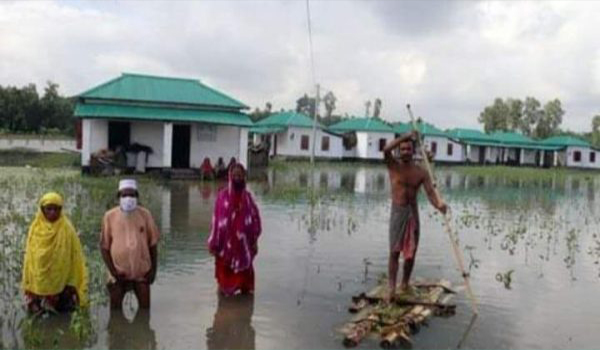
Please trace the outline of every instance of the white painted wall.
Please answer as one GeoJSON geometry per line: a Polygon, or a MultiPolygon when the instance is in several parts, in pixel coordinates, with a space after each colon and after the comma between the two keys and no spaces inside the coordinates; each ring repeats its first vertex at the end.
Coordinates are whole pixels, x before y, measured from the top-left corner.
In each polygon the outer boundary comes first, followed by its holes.
{"type": "Polygon", "coordinates": [[[163,167],[164,162],[163,151],[163,143],[164,139],[163,135],[164,129],[164,122],[136,121],[130,122],[131,127],[130,140],[130,144],[137,143],[151,147],[153,151],[148,158],[147,167],[163,167]]]}
{"type": "Polygon", "coordinates": [[[435,161],[452,162],[463,162],[463,145],[452,140],[448,138],[435,136],[424,136],[424,142],[428,150],[432,150],[432,145],[435,141],[437,148],[434,159],[435,161]],[[452,154],[448,156],[448,144],[453,144],[452,154]]]}
{"type": "Polygon", "coordinates": [[[536,155],[537,151],[536,150],[528,149],[522,149],[522,155],[521,164],[526,165],[536,165],[536,155]]]}
{"type": "Polygon", "coordinates": [[[371,132],[362,132],[358,131],[360,132],[356,132],[357,140],[357,152],[356,157],[363,159],[379,159],[383,160],[383,152],[379,150],[379,139],[385,139],[386,144],[394,139],[394,134],[390,132],[391,133],[371,132]]]}
{"type": "Polygon", "coordinates": [[[100,150],[108,148],[108,120],[98,119],[82,119],[82,166],[89,166],[91,154],[100,150]]]}
{"type": "MultiPolygon", "coordinates": [[[[594,150],[590,148],[584,147],[573,147],[569,146],[566,150],[566,155],[563,156],[566,157],[566,166],[570,167],[589,168],[600,168],[600,160],[598,157],[600,156],[600,152],[594,150]],[[574,156],[577,151],[581,153],[581,159],[579,162],[575,162],[574,156]],[[596,158],[594,163],[590,162],[590,153],[592,152],[596,153],[596,158]]],[[[562,164],[565,164],[564,159],[562,164]]]]}
{"type": "MultiPolygon", "coordinates": [[[[288,127],[287,131],[277,134],[277,155],[296,157],[310,157],[311,155],[313,144],[312,136],[313,132],[311,128],[288,127]],[[304,150],[301,149],[301,142],[302,136],[308,136],[308,149],[304,150]]],[[[321,158],[327,158],[338,159],[342,157],[343,151],[342,138],[328,133],[326,133],[319,129],[316,130],[316,145],[315,156],[321,158]],[[323,137],[329,137],[329,151],[322,151],[322,145],[323,137]]]]}
{"type": "MultiPolygon", "coordinates": [[[[192,123],[191,128],[190,157],[190,166],[193,168],[199,168],[205,157],[209,157],[211,164],[215,165],[219,157],[222,157],[225,163],[228,164],[231,157],[235,157],[240,162],[240,127],[235,126],[215,125],[216,129],[216,137],[213,141],[201,137],[200,127],[200,123],[192,123]]],[[[247,140],[247,131],[246,133],[246,142],[247,140]]]]}
{"type": "Polygon", "coordinates": [[[41,152],[63,152],[67,150],[76,151],[76,141],[73,139],[62,139],[44,138],[43,136],[35,137],[27,137],[11,136],[9,137],[0,137],[0,150],[5,150],[18,148],[31,150],[41,152]]]}

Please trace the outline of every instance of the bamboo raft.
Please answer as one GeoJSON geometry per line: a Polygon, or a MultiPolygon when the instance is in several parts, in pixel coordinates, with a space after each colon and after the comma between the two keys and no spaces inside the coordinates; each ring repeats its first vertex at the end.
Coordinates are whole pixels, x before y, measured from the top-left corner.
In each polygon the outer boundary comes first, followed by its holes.
{"type": "Polygon", "coordinates": [[[379,335],[380,346],[385,349],[410,347],[412,343],[409,335],[416,334],[431,316],[450,316],[455,314],[456,305],[448,303],[455,291],[451,289],[450,281],[443,280],[434,282],[418,282],[411,285],[412,289],[410,292],[397,293],[393,303],[384,302],[387,292],[387,281],[383,281],[371,291],[352,297],[352,302],[348,311],[354,314],[351,320],[342,327],[340,331],[344,336],[343,341],[344,347],[356,347],[364,338],[379,335]]]}

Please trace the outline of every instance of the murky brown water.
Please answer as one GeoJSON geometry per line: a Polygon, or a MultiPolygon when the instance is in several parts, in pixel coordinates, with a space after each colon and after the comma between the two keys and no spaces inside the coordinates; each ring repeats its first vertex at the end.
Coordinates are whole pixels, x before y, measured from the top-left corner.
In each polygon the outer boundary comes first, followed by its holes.
{"type": "MultiPolygon", "coordinates": [[[[273,349],[342,348],[341,339],[335,330],[350,317],[346,310],[350,296],[374,287],[379,276],[387,270],[387,232],[390,206],[387,173],[382,166],[322,166],[312,174],[306,167],[294,165],[284,170],[271,169],[250,184],[259,205],[263,220],[263,231],[255,264],[257,289],[255,297],[218,300],[213,273],[213,261],[205,247],[217,184],[175,182],[152,187],[156,200],[151,208],[160,224],[165,245],[156,282],[152,289],[151,314],[139,313],[130,321],[135,311],[134,297],[126,300],[125,316],[117,313],[110,314],[106,305],[96,310],[94,348],[157,348],[197,349],[244,348],[273,349]],[[318,199],[311,201],[302,188],[312,183],[317,187],[318,199]]],[[[414,348],[514,348],[597,348],[600,341],[600,302],[597,297],[600,286],[600,259],[599,212],[595,199],[598,179],[575,176],[545,181],[508,181],[492,177],[464,176],[458,169],[438,169],[440,187],[452,208],[454,226],[458,231],[466,262],[470,266],[472,286],[479,300],[480,315],[467,335],[471,312],[464,291],[453,300],[458,304],[456,317],[435,318],[414,337],[414,348]],[[511,284],[507,286],[497,279],[513,269],[511,284]]],[[[422,235],[414,275],[425,278],[446,278],[457,284],[461,282],[439,215],[421,198],[422,235]]],[[[68,318],[46,320],[45,331],[51,332],[68,324],[68,318]]],[[[58,347],[71,347],[79,344],[66,333],[58,342],[58,347]]],[[[7,348],[20,334],[13,335],[4,327],[2,344],[7,348]]],[[[361,348],[378,348],[377,341],[366,341],[361,348]]]]}

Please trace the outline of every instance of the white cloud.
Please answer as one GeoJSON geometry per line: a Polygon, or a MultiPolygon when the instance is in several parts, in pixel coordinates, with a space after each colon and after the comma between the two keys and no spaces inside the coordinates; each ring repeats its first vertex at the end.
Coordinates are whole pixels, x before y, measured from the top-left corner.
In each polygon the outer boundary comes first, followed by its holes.
{"type": "MultiPolygon", "coordinates": [[[[537,97],[541,102],[560,97],[567,112],[564,127],[581,131],[589,129],[590,117],[599,112],[598,97],[600,90],[600,49],[596,36],[600,29],[600,2],[492,2],[385,1],[381,2],[311,2],[314,48],[317,78],[325,91],[332,90],[338,97],[338,113],[363,115],[365,100],[383,99],[383,116],[390,120],[406,119],[405,105],[410,101],[416,113],[442,127],[463,126],[477,127],[478,113],[496,97],[537,97]]],[[[124,71],[198,78],[255,107],[271,101],[275,108],[294,108],[296,99],[304,93],[315,91],[310,75],[305,2],[237,1],[219,2],[1,2],[0,8],[0,85],[44,84],[47,79],[58,82],[66,94],[74,94],[112,78],[124,71]]]]}

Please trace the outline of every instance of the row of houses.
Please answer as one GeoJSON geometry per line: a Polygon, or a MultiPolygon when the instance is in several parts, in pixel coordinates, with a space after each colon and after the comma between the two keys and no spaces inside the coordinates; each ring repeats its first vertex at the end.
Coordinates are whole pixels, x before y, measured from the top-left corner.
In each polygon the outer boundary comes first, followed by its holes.
{"type": "MultiPolygon", "coordinates": [[[[198,168],[206,157],[214,164],[220,157],[226,161],[232,158],[247,165],[249,143],[266,145],[270,156],[295,157],[309,157],[315,147],[315,157],[323,159],[347,159],[382,160],[385,145],[399,135],[412,130],[412,125],[405,123],[389,124],[374,118],[350,118],[328,127],[317,122],[313,140],[313,120],[306,115],[290,111],[276,113],[254,124],[244,112],[246,105],[196,80],[125,73],[118,77],[84,92],[78,96],[74,115],[81,119],[80,132],[82,163],[84,169],[90,166],[93,154],[103,150],[117,150],[134,144],[145,148],[145,167],[160,169],[181,169],[198,168]]],[[[435,162],[477,164],[503,164],[547,167],[558,166],[589,168],[600,168],[600,152],[584,140],[567,136],[553,137],[539,142],[517,133],[503,132],[487,134],[477,130],[460,128],[443,131],[426,122],[419,122],[417,126],[427,148],[434,153],[435,162]]]]}

